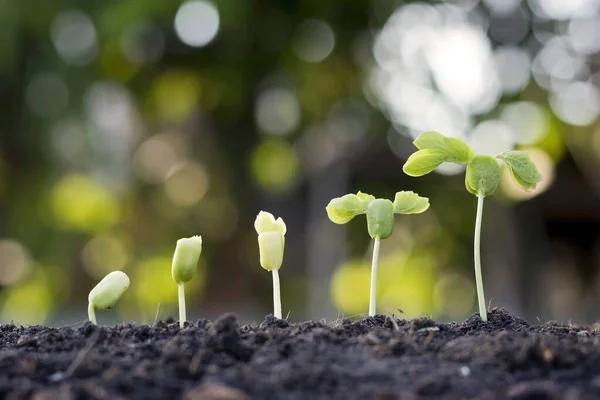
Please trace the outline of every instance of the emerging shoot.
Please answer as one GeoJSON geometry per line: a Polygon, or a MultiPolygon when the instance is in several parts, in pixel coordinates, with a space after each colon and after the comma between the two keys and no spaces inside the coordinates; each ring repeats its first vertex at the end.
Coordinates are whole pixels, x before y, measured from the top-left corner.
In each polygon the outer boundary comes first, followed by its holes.
{"type": "Polygon", "coordinates": [[[508,168],[513,179],[519,187],[526,191],[533,190],[542,178],[528,154],[523,151],[506,151],[493,157],[488,155],[476,155],[464,141],[456,138],[450,138],[436,132],[424,132],[418,136],[413,143],[419,150],[411,155],[403,167],[403,171],[409,176],[418,177],[429,173],[445,162],[451,162],[466,165],[465,185],[467,190],[478,198],[474,240],[474,260],[477,292],[480,315],[483,321],[487,321],[487,314],[482,279],[480,253],[480,243],[483,203],[485,197],[495,193],[500,180],[500,168],[497,159],[502,160],[508,168]]]}
{"type": "Polygon", "coordinates": [[[95,309],[102,310],[106,310],[113,307],[128,288],[130,284],[129,278],[123,271],[113,271],[104,277],[90,292],[88,298],[88,316],[90,321],[95,325],[97,324],[95,313],[95,309]]]}
{"type": "Polygon", "coordinates": [[[331,200],[326,208],[329,219],[336,224],[345,224],[357,215],[366,213],[368,232],[374,243],[371,274],[369,312],[369,316],[374,316],[376,312],[376,283],[380,243],[381,239],[387,239],[394,231],[394,214],[420,214],[429,208],[428,198],[421,197],[412,191],[401,191],[396,193],[394,202],[387,199],[377,199],[371,195],[360,192],[356,194],[349,194],[331,200]]]}
{"type": "Polygon", "coordinates": [[[193,279],[196,273],[196,269],[202,249],[202,240],[201,236],[192,236],[194,237],[178,239],[172,263],[172,277],[178,287],[179,321],[180,327],[183,328],[186,320],[186,310],[184,284],[193,279]]]}
{"type": "Polygon", "coordinates": [[[275,219],[272,214],[264,211],[260,211],[256,218],[254,226],[258,236],[258,241],[260,257],[260,265],[266,270],[272,272],[273,284],[274,317],[282,319],[280,288],[280,284],[278,271],[282,265],[284,253],[286,226],[283,220],[280,218],[275,219]]]}

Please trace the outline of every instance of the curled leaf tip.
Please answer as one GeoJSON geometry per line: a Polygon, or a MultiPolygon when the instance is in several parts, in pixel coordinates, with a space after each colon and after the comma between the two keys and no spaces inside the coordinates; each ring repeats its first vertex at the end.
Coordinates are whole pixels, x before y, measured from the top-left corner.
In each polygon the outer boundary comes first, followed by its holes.
{"type": "Polygon", "coordinates": [[[285,242],[285,234],[287,230],[286,224],[280,216],[276,221],[273,215],[267,212],[261,211],[257,216],[255,223],[255,227],[258,234],[258,241],[260,257],[260,263],[263,268],[268,271],[277,270],[281,267],[283,261],[285,242]]]}
{"type": "Polygon", "coordinates": [[[394,207],[394,214],[416,214],[421,213],[427,210],[430,206],[428,198],[420,196],[412,191],[401,191],[396,193],[395,198],[393,203],[394,207]]]}
{"type": "Polygon", "coordinates": [[[272,230],[276,223],[274,216],[270,213],[265,211],[260,211],[257,216],[255,220],[254,226],[257,233],[261,233],[272,230]]]}
{"type": "Polygon", "coordinates": [[[496,157],[503,160],[510,172],[511,176],[517,185],[523,190],[528,191],[535,189],[537,185],[542,179],[541,175],[527,152],[523,151],[506,151],[496,156],[496,157]]]}
{"type": "Polygon", "coordinates": [[[447,161],[447,156],[443,151],[432,149],[424,149],[416,152],[411,155],[403,166],[403,172],[410,176],[415,177],[426,175],[434,170],[443,163],[447,161]]]}
{"type": "MultiPolygon", "coordinates": [[[[326,207],[326,211],[329,219],[336,224],[344,224],[348,222],[357,215],[361,214],[365,212],[364,203],[358,195],[352,194],[348,194],[341,197],[332,199],[326,207]]],[[[367,198],[363,196],[371,196],[370,195],[361,194],[365,200],[367,198]]]]}

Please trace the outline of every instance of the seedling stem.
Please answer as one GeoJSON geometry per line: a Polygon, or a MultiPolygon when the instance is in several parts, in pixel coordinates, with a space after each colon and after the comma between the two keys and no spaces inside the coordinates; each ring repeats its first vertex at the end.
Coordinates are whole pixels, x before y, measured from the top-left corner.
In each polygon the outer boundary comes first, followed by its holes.
{"type": "Polygon", "coordinates": [[[273,290],[274,312],[274,316],[279,319],[283,318],[282,317],[281,303],[280,290],[280,282],[277,268],[272,270],[273,282],[273,290]]]}
{"type": "Polygon", "coordinates": [[[374,237],[374,244],[373,253],[371,274],[370,293],[369,316],[374,316],[376,312],[376,297],[377,275],[378,261],[379,257],[380,241],[380,237],[374,237]]]}
{"type": "Polygon", "coordinates": [[[183,328],[186,320],[186,312],[185,295],[184,284],[182,281],[178,286],[178,292],[179,314],[179,320],[180,328],[183,328]]]}
{"type": "Polygon", "coordinates": [[[478,197],[474,241],[474,252],[475,272],[477,292],[479,306],[480,316],[483,321],[487,321],[487,315],[483,284],[482,280],[480,248],[481,236],[482,212],[483,211],[484,195],[481,190],[478,193],[478,197]]]}
{"type": "Polygon", "coordinates": [[[97,322],[95,312],[95,308],[93,303],[89,301],[88,306],[88,317],[91,322],[95,325],[97,325],[97,322]]]}

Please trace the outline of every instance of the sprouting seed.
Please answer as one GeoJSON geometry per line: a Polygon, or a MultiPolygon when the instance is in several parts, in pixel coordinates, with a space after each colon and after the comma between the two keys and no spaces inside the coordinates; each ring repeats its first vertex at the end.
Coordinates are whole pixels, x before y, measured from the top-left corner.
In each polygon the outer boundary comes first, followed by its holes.
{"type": "Polygon", "coordinates": [[[186,309],[184,285],[195,277],[197,265],[202,251],[202,240],[201,236],[192,236],[194,237],[178,239],[172,262],[172,277],[178,287],[179,321],[180,327],[183,328],[186,320],[186,309]]]}
{"type": "Polygon", "coordinates": [[[498,186],[500,179],[500,167],[496,159],[504,161],[517,185],[526,191],[533,190],[542,178],[535,165],[527,153],[523,151],[506,151],[493,157],[489,155],[475,155],[471,148],[461,139],[447,137],[437,132],[424,132],[419,135],[413,143],[419,150],[411,155],[403,167],[403,171],[409,176],[418,177],[430,173],[443,163],[448,162],[466,165],[465,185],[467,190],[478,198],[474,240],[474,256],[476,283],[480,316],[483,321],[487,321],[487,314],[481,272],[480,243],[483,203],[485,197],[494,193],[498,186]]]}
{"type": "Polygon", "coordinates": [[[360,192],[356,194],[347,194],[341,197],[332,199],[326,208],[329,219],[336,224],[345,224],[357,215],[366,213],[368,232],[374,243],[371,274],[369,312],[370,317],[376,314],[376,282],[380,244],[380,240],[388,238],[393,233],[394,225],[394,214],[417,214],[426,211],[429,207],[429,200],[411,191],[401,191],[396,194],[393,202],[387,199],[377,199],[371,195],[360,192]]]}
{"type": "Polygon", "coordinates": [[[273,284],[274,317],[282,319],[280,287],[280,283],[278,271],[282,265],[285,245],[285,234],[287,229],[284,221],[280,218],[275,219],[272,214],[264,211],[260,211],[256,218],[254,226],[258,236],[258,241],[260,257],[260,265],[266,270],[272,272],[273,284]]]}
{"type": "Polygon", "coordinates": [[[113,271],[106,275],[90,292],[88,298],[88,313],[89,319],[93,324],[97,324],[95,313],[95,309],[102,310],[106,310],[112,308],[128,288],[130,284],[130,279],[123,271],[113,271]]]}

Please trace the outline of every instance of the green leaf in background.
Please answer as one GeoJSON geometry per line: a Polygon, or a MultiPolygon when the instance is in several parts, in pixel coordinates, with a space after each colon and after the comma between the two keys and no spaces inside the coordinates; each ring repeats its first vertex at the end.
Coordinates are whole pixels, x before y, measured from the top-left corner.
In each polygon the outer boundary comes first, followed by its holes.
{"type": "Polygon", "coordinates": [[[394,227],[394,207],[392,202],[387,199],[375,199],[370,203],[366,213],[369,235],[373,238],[386,239],[393,233],[394,227]]]}
{"type": "Polygon", "coordinates": [[[512,177],[519,187],[526,191],[529,191],[535,188],[542,178],[537,168],[531,159],[528,153],[523,151],[506,151],[497,156],[497,157],[505,162],[510,171],[512,177]]]}
{"type": "Polygon", "coordinates": [[[467,166],[465,178],[465,185],[468,191],[472,194],[478,196],[480,191],[485,196],[493,194],[497,188],[500,180],[500,168],[497,161],[494,157],[485,155],[478,155],[480,156],[475,156],[467,166]]]}
{"type": "Polygon", "coordinates": [[[447,155],[444,151],[429,149],[423,149],[412,154],[403,166],[403,171],[410,176],[417,177],[425,175],[431,172],[444,162],[447,161],[447,155]]]}
{"type": "Polygon", "coordinates": [[[462,140],[457,138],[447,137],[437,132],[432,131],[421,133],[413,142],[418,149],[423,150],[439,150],[446,154],[447,157],[446,162],[453,162],[461,164],[468,164],[474,156],[474,154],[470,147],[462,140]]]}
{"type": "Polygon", "coordinates": [[[421,197],[417,194],[411,191],[401,191],[396,193],[395,198],[393,204],[394,208],[393,209],[395,214],[417,214],[423,212],[429,208],[429,198],[421,197]]]}
{"type": "Polygon", "coordinates": [[[337,224],[344,224],[348,222],[357,215],[365,213],[363,203],[358,195],[354,194],[348,194],[341,197],[332,199],[326,207],[327,215],[331,221],[337,224]]]}

